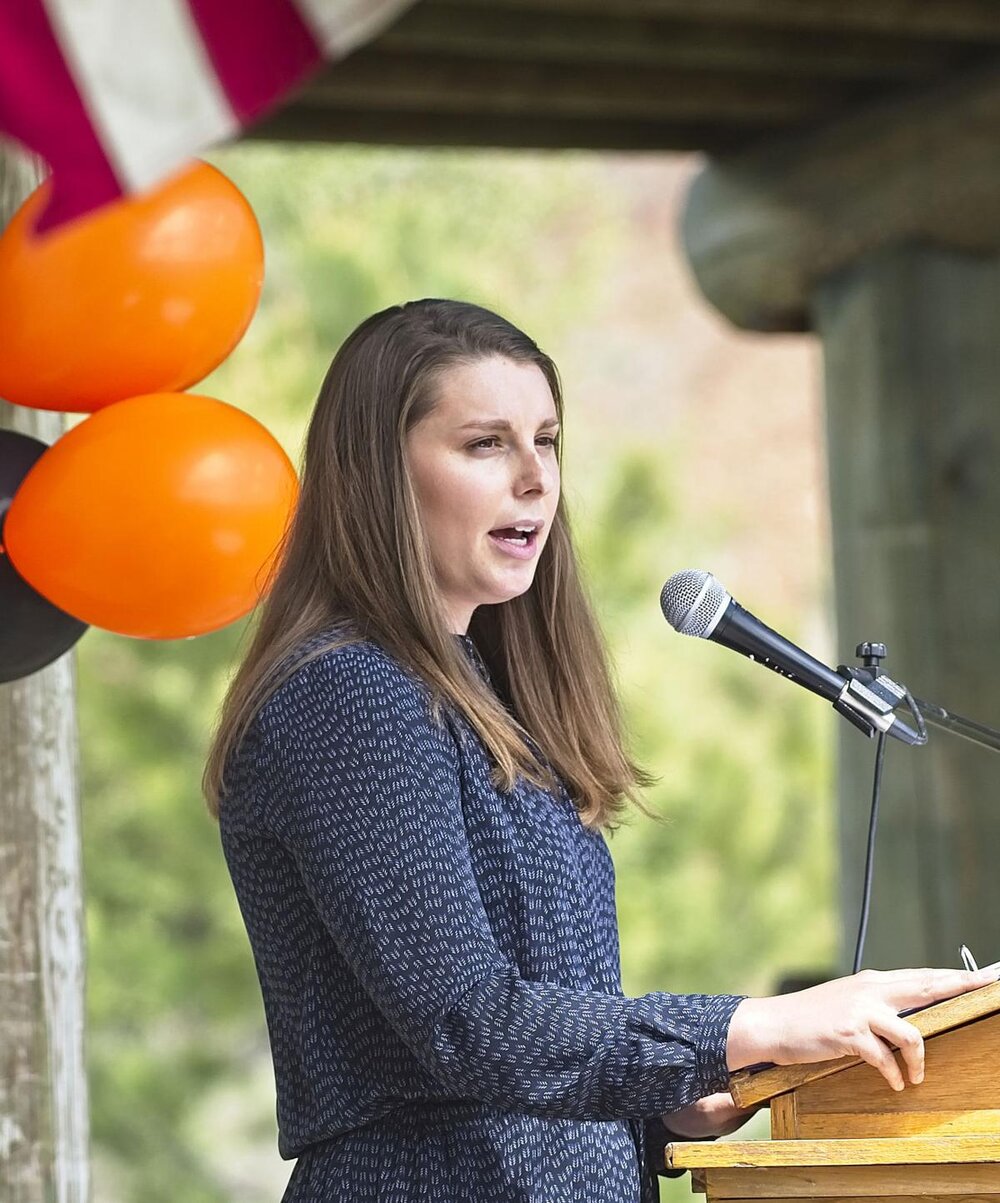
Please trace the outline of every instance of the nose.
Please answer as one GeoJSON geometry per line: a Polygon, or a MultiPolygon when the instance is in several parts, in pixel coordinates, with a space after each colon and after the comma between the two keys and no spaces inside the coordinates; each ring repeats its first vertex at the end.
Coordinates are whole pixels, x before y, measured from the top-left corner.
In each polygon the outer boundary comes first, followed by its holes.
{"type": "Polygon", "coordinates": [[[546,495],[554,486],[554,478],[559,469],[554,460],[547,459],[544,451],[534,448],[522,456],[519,462],[519,492],[539,492],[546,495]]]}

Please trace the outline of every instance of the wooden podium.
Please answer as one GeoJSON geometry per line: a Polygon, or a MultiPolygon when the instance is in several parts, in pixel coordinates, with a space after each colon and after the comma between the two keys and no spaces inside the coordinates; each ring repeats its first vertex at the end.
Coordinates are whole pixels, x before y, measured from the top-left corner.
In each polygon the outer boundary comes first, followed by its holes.
{"type": "Polygon", "coordinates": [[[901,1198],[918,1197],[952,1203],[1000,1198],[1000,982],[906,1016],[925,1036],[926,1062],[924,1082],[895,1093],[878,1072],[857,1058],[739,1072],[730,1081],[737,1104],[770,1103],[771,1140],[672,1143],[666,1147],[667,1167],[691,1170],[693,1191],[705,1193],[708,1200],[783,1200],[825,1199],[842,1203],[897,1203],[901,1198]]]}

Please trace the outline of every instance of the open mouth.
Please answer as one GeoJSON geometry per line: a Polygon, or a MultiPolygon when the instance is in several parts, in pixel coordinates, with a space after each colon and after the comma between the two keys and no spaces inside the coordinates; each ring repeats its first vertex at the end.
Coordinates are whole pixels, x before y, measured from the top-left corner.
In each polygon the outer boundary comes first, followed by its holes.
{"type": "Polygon", "coordinates": [[[522,531],[515,528],[499,528],[489,532],[490,536],[513,546],[524,548],[532,546],[537,538],[537,531],[522,531]]]}

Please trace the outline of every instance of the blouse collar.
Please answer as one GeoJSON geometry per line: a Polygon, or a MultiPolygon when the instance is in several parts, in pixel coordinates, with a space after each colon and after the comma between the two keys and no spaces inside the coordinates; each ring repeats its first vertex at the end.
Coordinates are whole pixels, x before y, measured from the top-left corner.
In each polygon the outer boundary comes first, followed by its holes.
{"type": "Polygon", "coordinates": [[[472,637],[466,634],[454,634],[454,637],[479,673],[486,681],[492,685],[492,677],[472,637]]]}

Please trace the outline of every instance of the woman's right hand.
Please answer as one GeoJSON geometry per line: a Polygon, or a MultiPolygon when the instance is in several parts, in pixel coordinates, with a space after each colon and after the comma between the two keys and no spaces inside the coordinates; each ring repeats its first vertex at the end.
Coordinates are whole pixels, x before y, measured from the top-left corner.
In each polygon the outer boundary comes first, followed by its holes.
{"type": "Polygon", "coordinates": [[[856,1055],[879,1071],[895,1091],[904,1089],[904,1079],[891,1048],[898,1046],[913,1084],[923,1081],[924,1041],[916,1026],[899,1016],[898,1011],[924,1006],[996,982],[996,969],[974,971],[924,968],[887,971],[867,970],[786,995],[744,999],[734,1011],[727,1036],[727,1062],[731,1070],[762,1062],[781,1064],[807,1063],[856,1055]]]}

